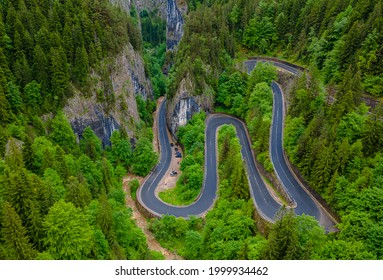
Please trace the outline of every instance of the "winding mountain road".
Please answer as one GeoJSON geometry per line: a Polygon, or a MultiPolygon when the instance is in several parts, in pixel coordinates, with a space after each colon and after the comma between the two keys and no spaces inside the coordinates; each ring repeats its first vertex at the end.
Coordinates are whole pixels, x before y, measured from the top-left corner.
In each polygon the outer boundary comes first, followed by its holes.
{"type": "MultiPolygon", "coordinates": [[[[273,222],[275,215],[282,206],[276,202],[268,190],[255,164],[246,128],[243,122],[233,117],[219,114],[212,114],[207,117],[205,135],[205,170],[203,187],[200,196],[193,204],[183,207],[170,205],[160,200],[155,194],[155,190],[161,179],[168,170],[172,153],[167,133],[166,118],[166,99],[161,105],[158,116],[158,135],[161,151],[160,161],[153,171],[140,188],[137,194],[138,201],[146,210],[156,216],[161,216],[165,214],[173,215],[177,217],[202,216],[213,206],[217,196],[217,188],[218,178],[217,169],[216,132],[219,127],[224,124],[234,125],[241,145],[241,152],[246,165],[252,198],[259,214],[268,221],[273,222]]],[[[294,210],[297,215],[304,214],[314,216],[327,231],[333,231],[335,224],[329,214],[317,203],[313,197],[306,192],[288,167],[283,151],[282,141],[283,137],[284,107],[283,92],[277,84],[273,82],[272,87],[274,95],[273,118],[270,142],[271,160],[274,166],[276,174],[289,195],[296,204],[294,210]]],[[[299,74],[299,69],[277,62],[272,62],[278,67],[295,74],[299,74]]],[[[246,62],[249,72],[255,67],[257,60],[250,60],[246,62]]]]}

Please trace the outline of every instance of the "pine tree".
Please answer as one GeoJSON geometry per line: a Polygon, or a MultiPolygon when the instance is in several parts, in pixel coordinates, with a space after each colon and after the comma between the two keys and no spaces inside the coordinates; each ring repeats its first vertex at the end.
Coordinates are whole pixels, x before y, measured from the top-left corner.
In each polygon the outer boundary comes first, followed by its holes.
{"type": "Polygon", "coordinates": [[[11,259],[24,260],[30,260],[36,258],[36,252],[32,246],[29,242],[29,238],[26,230],[23,226],[20,218],[16,211],[13,208],[10,203],[6,202],[3,205],[3,219],[2,234],[4,239],[4,243],[7,256],[7,258],[11,259]]]}
{"type": "Polygon", "coordinates": [[[103,192],[100,197],[99,200],[99,208],[97,214],[97,224],[101,229],[106,238],[108,239],[109,243],[113,243],[115,239],[113,228],[113,222],[112,209],[107,199],[105,192],[103,192]]]}
{"type": "Polygon", "coordinates": [[[83,44],[82,47],[78,47],[76,51],[74,66],[74,77],[80,84],[81,85],[85,85],[87,79],[89,63],[88,58],[88,54],[83,44]]]}
{"type": "Polygon", "coordinates": [[[51,76],[51,93],[53,94],[51,102],[53,102],[53,108],[57,108],[61,104],[62,104],[68,92],[69,86],[69,71],[66,57],[65,53],[61,47],[57,49],[51,48],[51,66],[50,70],[51,76]]]}
{"type": "Polygon", "coordinates": [[[74,177],[69,177],[68,182],[66,185],[67,192],[66,197],[66,201],[73,203],[74,206],[78,207],[83,209],[88,205],[92,198],[90,191],[84,183],[80,183],[78,179],[74,177]]]}
{"type": "Polygon", "coordinates": [[[73,45],[72,30],[71,26],[69,24],[65,23],[63,34],[63,46],[65,50],[68,62],[71,63],[73,62],[73,45]]]}
{"type": "Polygon", "coordinates": [[[76,137],[71,127],[69,122],[62,111],[59,111],[55,117],[52,122],[52,131],[50,135],[50,139],[51,139],[57,144],[61,146],[66,152],[73,151],[74,147],[75,149],[76,141],[76,137]]]}
{"type": "Polygon", "coordinates": [[[102,149],[101,146],[101,142],[90,127],[88,127],[83,131],[82,138],[80,141],[80,147],[83,153],[84,153],[90,157],[91,159],[96,160],[100,158],[102,149]]]}
{"type": "Polygon", "coordinates": [[[296,259],[299,255],[299,243],[298,236],[297,225],[293,210],[287,210],[284,208],[277,214],[276,221],[272,228],[268,237],[268,245],[263,257],[266,259],[275,260],[289,260],[296,259]]]}
{"type": "Polygon", "coordinates": [[[48,61],[44,52],[40,45],[37,44],[34,49],[33,61],[32,70],[33,76],[39,84],[41,84],[43,92],[47,91],[49,87],[49,82],[48,69],[47,64],[48,66],[48,61]]]}

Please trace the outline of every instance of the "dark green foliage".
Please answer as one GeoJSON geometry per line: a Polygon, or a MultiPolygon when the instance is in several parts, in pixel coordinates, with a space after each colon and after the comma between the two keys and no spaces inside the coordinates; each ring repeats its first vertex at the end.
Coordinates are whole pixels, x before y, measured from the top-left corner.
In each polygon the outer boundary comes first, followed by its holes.
{"type": "Polygon", "coordinates": [[[81,85],[85,85],[87,79],[89,68],[89,61],[87,52],[83,44],[82,46],[77,48],[76,50],[74,62],[74,70],[73,68],[74,79],[78,81],[81,85]]]}
{"type": "Polygon", "coordinates": [[[147,10],[140,11],[141,27],[142,37],[144,41],[149,43],[153,46],[159,45],[165,42],[166,38],[166,21],[161,18],[160,16],[156,15],[155,11],[148,12],[147,10]]]}
{"type": "MultiPolygon", "coordinates": [[[[130,142],[125,137],[121,137],[119,152],[110,161],[106,159],[100,141],[89,128],[84,130],[79,145],[70,124],[61,109],[74,91],[87,91],[90,67],[97,69],[101,60],[107,57],[113,58],[130,41],[137,50],[142,48],[141,36],[136,22],[131,21],[126,13],[110,4],[108,0],[92,1],[67,1],[1,1],[0,8],[0,203],[0,259],[87,259],[150,258],[143,234],[135,225],[125,206],[125,197],[122,187],[122,179],[126,171],[112,165],[124,162],[130,168],[132,152],[130,142]],[[93,212],[89,210],[97,200],[100,206],[93,212]],[[116,234],[114,226],[124,229],[116,234]],[[117,226],[115,221],[118,215],[122,216],[117,226]],[[3,212],[7,213],[7,219],[3,219],[3,212]],[[123,155],[126,150],[129,157],[123,155]]],[[[109,70],[102,74],[104,92],[107,105],[113,104],[115,100],[109,70]]],[[[139,124],[146,131],[145,125],[150,124],[154,103],[144,102],[143,118],[147,124],[139,124]]]]}
{"type": "Polygon", "coordinates": [[[147,75],[150,77],[153,87],[153,94],[156,100],[159,96],[164,96],[167,92],[168,81],[167,80],[167,76],[165,76],[162,69],[165,67],[166,46],[165,42],[153,48],[150,44],[145,44],[145,51],[144,58],[147,75]]]}
{"type": "Polygon", "coordinates": [[[8,202],[3,203],[2,216],[3,216],[2,227],[2,231],[1,229],[2,236],[5,241],[4,245],[4,249],[6,252],[6,259],[25,260],[29,260],[33,259],[36,255],[36,251],[33,247],[29,242],[29,237],[28,237],[26,229],[23,227],[22,222],[18,214],[8,202]]]}

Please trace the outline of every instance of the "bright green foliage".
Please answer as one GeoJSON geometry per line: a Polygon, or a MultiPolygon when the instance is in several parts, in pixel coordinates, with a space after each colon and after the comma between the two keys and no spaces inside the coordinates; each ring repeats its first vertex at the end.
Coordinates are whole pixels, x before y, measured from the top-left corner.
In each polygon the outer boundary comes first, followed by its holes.
{"type": "Polygon", "coordinates": [[[52,191],[52,197],[55,203],[61,199],[64,198],[66,191],[63,182],[58,173],[54,169],[50,168],[49,168],[44,171],[44,175],[43,179],[44,183],[45,186],[52,191]]]}
{"type": "Polygon", "coordinates": [[[155,109],[155,103],[151,101],[147,100],[146,102],[141,96],[142,95],[137,95],[136,98],[137,108],[139,113],[140,119],[146,123],[150,126],[153,124],[152,115],[155,109]]]}
{"type": "Polygon", "coordinates": [[[179,128],[178,136],[180,142],[184,149],[183,159],[180,167],[182,174],[178,180],[175,188],[160,193],[160,198],[166,202],[178,205],[186,205],[193,202],[200,192],[203,181],[204,171],[203,167],[204,153],[204,145],[205,123],[204,123],[206,115],[203,113],[198,113],[193,116],[186,126],[179,128]]]}
{"type": "Polygon", "coordinates": [[[277,79],[277,72],[276,68],[273,64],[265,62],[266,63],[260,62],[258,62],[253,70],[251,71],[249,79],[248,87],[252,90],[256,84],[261,83],[265,83],[269,85],[271,85],[272,81],[276,81],[277,79]]]}
{"type": "Polygon", "coordinates": [[[154,48],[148,48],[152,46],[148,44],[145,45],[144,61],[145,61],[145,71],[148,67],[149,76],[153,86],[153,94],[155,99],[166,94],[167,90],[167,78],[164,74],[162,69],[165,65],[166,48],[166,44],[163,43],[154,48]]]}
{"type": "Polygon", "coordinates": [[[25,102],[28,107],[34,112],[39,112],[41,104],[42,104],[41,90],[41,86],[36,81],[32,81],[25,86],[24,90],[25,98],[25,102]]]}
{"type": "Polygon", "coordinates": [[[145,259],[147,254],[148,249],[146,242],[146,238],[141,229],[136,226],[131,218],[131,212],[124,206],[126,205],[122,205],[117,208],[113,209],[113,230],[116,236],[116,240],[121,247],[121,253],[128,259],[145,259]]]}
{"type": "Polygon", "coordinates": [[[65,198],[66,202],[70,202],[76,207],[84,209],[90,202],[92,197],[92,196],[88,188],[84,184],[84,183],[79,182],[77,178],[73,177],[69,177],[68,182],[66,186],[67,192],[65,198]]]}
{"type": "Polygon", "coordinates": [[[273,226],[268,239],[268,246],[265,257],[268,259],[282,260],[283,259],[297,259],[299,256],[299,240],[297,226],[297,222],[292,211],[289,211],[285,213],[280,213],[281,216],[279,218],[273,226]]]}
{"type": "Polygon", "coordinates": [[[113,162],[117,164],[119,163],[126,167],[127,168],[131,165],[132,161],[133,154],[130,142],[122,137],[120,132],[117,130],[112,133],[112,135],[110,139],[112,144],[111,158],[113,162]]]}
{"type": "Polygon", "coordinates": [[[262,53],[266,53],[274,47],[274,44],[277,40],[277,36],[274,24],[273,25],[272,19],[268,17],[264,17],[260,18],[255,17],[250,19],[249,23],[244,31],[243,38],[243,43],[247,48],[252,49],[257,49],[262,53]]]}
{"type": "Polygon", "coordinates": [[[132,172],[138,175],[143,176],[147,175],[157,162],[158,158],[158,156],[154,151],[152,145],[152,144],[148,139],[144,138],[140,138],[137,142],[133,154],[132,172]]]}
{"type": "Polygon", "coordinates": [[[77,260],[86,259],[91,250],[92,242],[92,229],[83,213],[71,203],[67,203],[62,200],[60,200],[51,208],[43,223],[46,234],[46,238],[44,238],[44,244],[51,256],[55,259],[77,260]]]}
{"type": "Polygon", "coordinates": [[[101,193],[101,191],[105,186],[102,184],[104,183],[103,176],[101,168],[102,165],[98,163],[93,162],[89,157],[85,155],[81,155],[79,159],[77,160],[77,164],[81,175],[86,179],[87,185],[91,193],[92,197],[96,197],[97,195],[101,193]]]}
{"type": "Polygon", "coordinates": [[[133,180],[129,182],[129,185],[131,196],[135,201],[136,199],[136,192],[140,185],[139,181],[137,179],[133,179],[133,180]]]}
{"type": "Polygon", "coordinates": [[[99,226],[107,240],[114,240],[113,223],[113,214],[112,209],[109,203],[105,194],[104,192],[100,197],[100,201],[97,214],[97,225],[99,226]]]}
{"type": "Polygon", "coordinates": [[[227,107],[231,109],[232,113],[241,116],[241,107],[243,106],[247,85],[246,86],[247,79],[247,75],[240,74],[239,72],[235,72],[229,76],[227,73],[223,73],[220,78],[219,83],[218,92],[216,100],[219,104],[222,104],[227,107]]]}
{"type": "Polygon", "coordinates": [[[375,256],[367,250],[367,249],[361,241],[350,241],[336,240],[332,241],[328,241],[322,249],[320,259],[327,260],[370,260],[375,259],[375,256]]]}
{"type": "Polygon", "coordinates": [[[76,141],[76,137],[71,127],[69,122],[62,111],[59,111],[57,115],[55,117],[52,122],[52,132],[50,133],[50,137],[52,141],[59,145],[66,151],[73,150],[75,146],[76,141]]]}
{"type": "Polygon", "coordinates": [[[82,134],[82,138],[80,141],[80,147],[81,151],[92,159],[95,160],[99,159],[101,155],[102,148],[100,139],[98,138],[90,127],[85,128],[85,129],[82,134]]]}
{"type": "Polygon", "coordinates": [[[238,138],[236,137],[235,128],[232,126],[225,125],[220,128],[219,137],[219,144],[221,148],[220,155],[220,179],[223,185],[226,179],[229,189],[229,193],[226,193],[222,196],[227,199],[241,199],[248,200],[250,197],[249,192],[249,188],[246,171],[245,169],[243,159],[242,161],[241,148],[238,138]]]}
{"type": "MultiPolygon", "coordinates": [[[[85,129],[78,145],[70,124],[61,109],[72,95],[76,86],[76,93],[90,90],[87,86],[90,66],[98,70],[100,61],[107,57],[112,59],[130,40],[138,51],[142,42],[137,26],[125,12],[109,4],[108,0],[92,1],[67,1],[43,1],[1,1],[0,9],[0,195],[0,259],[85,259],[150,258],[142,232],[135,225],[125,205],[125,195],[122,189],[122,178],[126,171],[118,164],[124,162],[130,168],[132,157],[131,145],[126,136],[120,138],[122,148],[109,160],[105,158],[100,141],[90,129],[85,129]],[[123,230],[116,233],[116,227],[123,230]],[[130,156],[120,156],[127,152],[130,156]],[[93,205],[99,200],[98,207],[93,205]]],[[[150,123],[154,106],[152,102],[143,102],[143,112],[146,123],[133,124],[143,131],[134,138],[140,138],[141,134],[150,138],[146,125],[150,123]]],[[[109,93],[107,99],[110,104],[114,102],[109,70],[105,71],[106,81],[103,89],[109,93]]]]}
{"type": "Polygon", "coordinates": [[[197,259],[201,255],[203,247],[203,238],[199,232],[195,231],[187,231],[185,235],[185,254],[186,258],[190,260],[197,259]]]}
{"type": "Polygon", "coordinates": [[[28,237],[26,229],[23,227],[22,222],[19,216],[12,206],[7,202],[3,203],[2,215],[3,217],[1,233],[5,241],[4,247],[6,254],[7,259],[26,260],[31,260],[36,256],[36,252],[33,247],[29,242],[29,237],[28,237]]]}
{"type": "Polygon", "coordinates": [[[56,153],[56,149],[52,142],[50,142],[47,138],[43,136],[44,137],[36,137],[32,145],[33,157],[33,170],[38,173],[43,174],[43,173],[45,169],[50,167],[54,164],[56,153]]]}

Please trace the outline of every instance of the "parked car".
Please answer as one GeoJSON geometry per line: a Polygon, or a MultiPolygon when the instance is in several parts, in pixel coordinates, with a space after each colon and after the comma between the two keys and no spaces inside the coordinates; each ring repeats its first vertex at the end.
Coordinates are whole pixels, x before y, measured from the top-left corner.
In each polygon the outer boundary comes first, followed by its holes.
{"type": "Polygon", "coordinates": [[[180,152],[176,152],[175,157],[178,158],[182,158],[182,154],[180,152]]]}
{"type": "Polygon", "coordinates": [[[175,151],[178,151],[178,149],[179,148],[175,147],[175,151]]]}
{"type": "Polygon", "coordinates": [[[170,143],[170,146],[173,147],[175,145],[172,143],[170,143]]]}
{"type": "Polygon", "coordinates": [[[177,175],[177,172],[173,170],[170,172],[170,176],[173,177],[177,175]]]}

